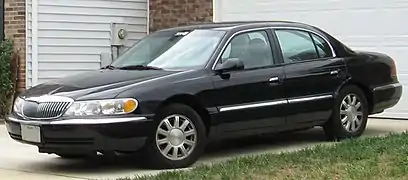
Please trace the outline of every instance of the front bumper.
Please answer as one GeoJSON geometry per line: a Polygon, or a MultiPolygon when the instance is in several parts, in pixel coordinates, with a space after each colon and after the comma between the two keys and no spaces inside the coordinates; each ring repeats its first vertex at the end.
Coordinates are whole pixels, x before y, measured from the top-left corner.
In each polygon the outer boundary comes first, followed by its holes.
{"type": "Polygon", "coordinates": [[[152,120],[147,117],[118,117],[91,119],[58,119],[50,121],[35,121],[27,120],[15,115],[9,115],[5,121],[7,130],[11,138],[22,143],[34,145],[39,147],[39,151],[45,153],[86,153],[98,151],[135,151],[139,149],[143,146],[148,135],[152,127],[152,120]]]}

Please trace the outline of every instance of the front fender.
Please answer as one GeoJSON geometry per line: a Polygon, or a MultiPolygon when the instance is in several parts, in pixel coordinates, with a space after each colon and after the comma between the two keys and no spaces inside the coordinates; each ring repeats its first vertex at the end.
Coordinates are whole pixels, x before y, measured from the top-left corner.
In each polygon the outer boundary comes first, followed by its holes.
{"type": "Polygon", "coordinates": [[[186,76],[180,77],[174,77],[166,79],[162,79],[157,81],[153,81],[142,85],[133,87],[121,93],[117,96],[118,98],[127,97],[131,97],[137,99],[139,103],[139,106],[136,111],[137,114],[154,114],[163,102],[173,97],[181,95],[186,95],[193,96],[206,108],[213,107],[214,101],[214,97],[212,96],[214,87],[212,82],[208,75],[204,73],[196,74],[190,74],[186,76]]]}

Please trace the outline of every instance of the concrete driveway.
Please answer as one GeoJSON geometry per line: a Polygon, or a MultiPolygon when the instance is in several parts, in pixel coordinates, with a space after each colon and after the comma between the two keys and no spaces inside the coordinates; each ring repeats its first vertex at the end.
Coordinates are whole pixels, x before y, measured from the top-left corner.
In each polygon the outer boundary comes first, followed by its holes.
{"type": "MultiPolygon", "coordinates": [[[[37,147],[21,144],[10,139],[7,134],[4,125],[0,125],[0,179],[21,180],[29,178],[33,180],[42,179],[40,180],[49,179],[57,180],[72,179],[113,179],[121,177],[134,177],[135,175],[154,174],[160,171],[156,171],[143,169],[143,162],[138,162],[137,157],[119,157],[114,160],[109,160],[105,158],[97,158],[93,161],[67,160],[60,159],[57,156],[37,153],[37,147]]],[[[296,150],[324,143],[329,143],[324,141],[324,135],[321,129],[316,128],[312,130],[270,137],[249,138],[240,140],[231,140],[223,142],[211,144],[206,153],[196,165],[207,163],[211,163],[228,159],[234,157],[242,156],[250,154],[273,153],[291,150],[296,150]]],[[[392,132],[402,132],[408,130],[408,121],[377,119],[370,119],[367,130],[364,136],[368,136],[386,134],[392,132]]]]}

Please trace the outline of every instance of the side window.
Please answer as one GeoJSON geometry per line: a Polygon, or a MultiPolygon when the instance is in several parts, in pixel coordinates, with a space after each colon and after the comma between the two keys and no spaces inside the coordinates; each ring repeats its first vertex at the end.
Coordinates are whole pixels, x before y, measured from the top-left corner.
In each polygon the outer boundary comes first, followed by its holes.
{"type": "Polygon", "coordinates": [[[313,41],[308,32],[301,31],[297,30],[275,30],[284,58],[284,62],[294,62],[307,60],[316,59],[319,57],[316,51],[313,41]]]}
{"type": "Polygon", "coordinates": [[[221,59],[222,57],[222,61],[223,60],[230,58],[231,58],[232,54],[231,56],[231,42],[226,48],[223,54],[222,55],[221,59]]]}
{"type": "Polygon", "coordinates": [[[225,50],[222,55],[221,63],[222,63],[229,59],[233,58],[237,58],[242,61],[246,69],[256,68],[268,66],[273,65],[273,58],[272,54],[271,47],[267,33],[264,31],[255,31],[253,32],[243,33],[236,36],[232,39],[225,50]]]}
{"type": "Polygon", "coordinates": [[[312,33],[311,32],[312,39],[313,37],[314,42],[316,45],[317,50],[320,58],[332,57],[333,55],[331,49],[329,45],[325,40],[318,36],[312,33]]]}

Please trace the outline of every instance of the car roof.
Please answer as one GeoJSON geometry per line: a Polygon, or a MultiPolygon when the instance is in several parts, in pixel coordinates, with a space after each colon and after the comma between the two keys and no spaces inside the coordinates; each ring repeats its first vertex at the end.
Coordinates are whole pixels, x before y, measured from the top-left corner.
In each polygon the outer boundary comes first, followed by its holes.
{"type": "Polygon", "coordinates": [[[310,25],[303,23],[291,21],[227,21],[223,22],[216,22],[202,23],[198,23],[187,25],[170,28],[159,30],[162,31],[189,31],[197,29],[225,30],[228,31],[240,30],[250,28],[263,27],[267,26],[274,27],[280,26],[285,27],[294,27],[310,29],[314,29],[314,27],[310,25]]]}
{"type": "Polygon", "coordinates": [[[191,31],[196,29],[200,29],[221,30],[228,31],[228,33],[232,34],[236,32],[248,29],[260,28],[269,27],[273,28],[274,27],[285,27],[305,29],[319,34],[327,38],[331,42],[338,52],[337,55],[344,54],[355,54],[352,50],[346,46],[341,42],[323,30],[316,26],[309,24],[299,22],[291,21],[258,21],[233,21],[215,22],[199,23],[181,26],[170,28],[159,30],[157,31],[170,31],[174,32],[187,31],[191,31]]]}

